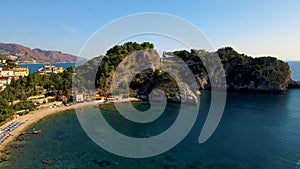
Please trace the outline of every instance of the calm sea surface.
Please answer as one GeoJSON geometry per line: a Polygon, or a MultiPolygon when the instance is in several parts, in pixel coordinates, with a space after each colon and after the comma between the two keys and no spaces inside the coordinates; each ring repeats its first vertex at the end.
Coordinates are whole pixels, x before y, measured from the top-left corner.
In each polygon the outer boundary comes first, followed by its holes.
{"type": "MultiPolygon", "coordinates": [[[[77,119],[76,113],[73,111],[64,112],[46,118],[31,126],[28,130],[37,129],[42,129],[41,135],[28,135],[26,141],[22,141],[14,142],[15,145],[23,145],[12,151],[9,161],[0,163],[0,168],[7,169],[30,169],[43,168],[80,169],[116,168],[133,169],[200,169],[200,168],[211,169],[300,169],[300,90],[294,89],[282,94],[247,94],[229,93],[227,99],[225,110],[223,116],[219,125],[215,132],[209,140],[202,144],[198,144],[198,138],[207,114],[210,104],[210,91],[205,91],[201,96],[201,104],[197,121],[193,128],[184,140],[174,148],[167,152],[154,157],[142,159],[132,159],[117,156],[106,151],[96,145],[85,133],[82,129],[77,119]]],[[[178,114],[179,105],[173,104],[168,104],[166,110],[161,117],[152,124],[143,126],[131,124],[127,124],[125,120],[109,105],[104,106],[105,110],[103,113],[108,121],[117,130],[128,135],[135,136],[149,136],[154,135],[164,130],[173,123],[178,114]]],[[[293,72],[293,79],[300,80],[300,74],[299,70],[300,62],[291,64],[293,72]]],[[[146,103],[135,103],[139,109],[146,109],[149,105],[146,103]]]]}
{"type": "MultiPolygon", "coordinates": [[[[44,64],[18,64],[19,65],[17,66],[28,67],[30,73],[34,73],[38,71],[38,69],[44,66],[44,64]]],[[[72,62],[69,62],[65,63],[54,63],[51,65],[57,66],[61,66],[65,69],[70,66],[80,65],[83,63],[72,62]]]]}

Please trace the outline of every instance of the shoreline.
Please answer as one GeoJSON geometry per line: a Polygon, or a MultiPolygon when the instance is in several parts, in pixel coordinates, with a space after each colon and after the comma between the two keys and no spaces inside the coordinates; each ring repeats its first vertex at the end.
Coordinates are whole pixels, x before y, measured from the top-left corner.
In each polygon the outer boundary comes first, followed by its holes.
{"type": "MultiPolygon", "coordinates": [[[[33,124],[37,122],[50,115],[54,115],[54,114],[70,110],[75,110],[75,109],[87,106],[97,106],[105,104],[110,104],[115,102],[97,102],[91,101],[93,102],[88,102],[76,103],[69,106],[63,106],[52,108],[44,108],[37,110],[32,111],[27,114],[23,116],[19,116],[16,120],[9,121],[11,122],[13,121],[24,122],[24,123],[12,131],[10,131],[11,136],[3,142],[0,146],[0,158],[3,154],[3,152],[11,142],[12,142],[25,130],[33,124]]],[[[134,98],[128,98],[128,99],[120,101],[115,101],[118,102],[132,102],[141,101],[140,99],[134,98]]],[[[4,123],[2,126],[5,125],[4,123]]]]}
{"type": "Polygon", "coordinates": [[[2,156],[3,149],[4,150],[5,150],[9,144],[25,130],[30,126],[35,123],[50,115],[54,115],[54,114],[70,110],[74,109],[77,107],[87,106],[92,105],[97,105],[96,103],[92,102],[85,102],[81,103],[78,103],[74,105],[68,106],[64,106],[53,108],[45,108],[37,110],[32,111],[27,114],[23,116],[19,116],[16,120],[12,120],[14,121],[25,122],[20,126],[15,129],[16,130],[10,131],[11,136],[3,142],[0,146],[0,156],[2,156]]]}

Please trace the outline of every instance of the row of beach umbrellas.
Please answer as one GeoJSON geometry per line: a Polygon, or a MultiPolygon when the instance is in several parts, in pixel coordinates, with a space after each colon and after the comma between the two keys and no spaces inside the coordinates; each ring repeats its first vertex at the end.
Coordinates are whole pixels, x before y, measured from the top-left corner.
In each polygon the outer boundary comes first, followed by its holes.
{"type": "Polygon", "coordinates": [[[7,139],[8,139],[10,135],[11,137],[11,134],[9,132],[14,130],[23,124],[25,122],[16,121],[14,121],[10,123],[1,127],[0,130],[0,145],[7,139]]]}

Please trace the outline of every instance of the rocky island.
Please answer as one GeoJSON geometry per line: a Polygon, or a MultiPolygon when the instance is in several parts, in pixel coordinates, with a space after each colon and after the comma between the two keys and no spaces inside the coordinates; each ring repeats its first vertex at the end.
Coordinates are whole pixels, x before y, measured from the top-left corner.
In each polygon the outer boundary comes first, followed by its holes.
{"type": "MultiPolygon", "coordinates": [[[[252,92],[279,93],[284,92],[289,88],[299,87],[300,83],[292,80],[290,68],[288,64],[274,57],[259,57],[255,58],[239,53],[230,47],[221,48],[215,52],[209,52],[204,50],[192,49],[191,51],[181,50],[183,51],[165,52],[161,57],[154,49],[154,45],[148,42],[139,44],[135,42],[128,42],[122,45],[117,45],[107,51],[106,55],[94,58],[88,61],[83,65],[76,68],[76,75],[74,79],[75,86],[80,90],[95,90],[99,95],[108,96],[112,95],[111,91],[112,87],[115,89],[120,88],[129,88],[128,96],[133,97],[137,97],[145,100],[149,99],[149,95],[154,88],[158,89],[164,92],[169,101],[177,102],[180,101],[179,90],[180,86],[184,88],[185,96],[189,99],[194,99],[199,95],[201,90],[209,90],[211,87],[210,79],[202,61],[210,60],[214,54],[220,58],[225,71],[226,81],[226,87],[228,91],[245,92],[252,92]],[[187,82],[191,84],[178,84],[174,78],[167,72],[163,71],[158,67],[164,65],[168,62],[172,61],[174,55],[183,60],[192,72],[197,82],[197,85],[187,82]],[[137,68],[143,66],[146,61],[151,63],[148,67],[139,71],[133,71],[133,67],[137,68]],[[112,85],[113,76],[118,73],[118,86],[113,86],[112,85]],[[127,79],[131,79],[129,84],[127,79]],[[143,56],[146,60],[141,59],[143,56]],[[133,55],[135,57],[127,57],[133,55]],[[134,62],[134,65],[129,64],[134,62]],[[186,86],[193,86],[192,88],[186,86]]],[[[215,62],[212,60],[212,64],[215,62]]]]}

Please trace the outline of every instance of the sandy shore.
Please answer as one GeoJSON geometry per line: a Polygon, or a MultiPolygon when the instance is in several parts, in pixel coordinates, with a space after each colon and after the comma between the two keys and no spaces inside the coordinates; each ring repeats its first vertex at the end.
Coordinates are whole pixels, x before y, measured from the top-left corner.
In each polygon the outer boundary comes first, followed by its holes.
{"type": "MultiPolygon", "coordinates": [[[[10,132],[9,133],[13,136],[11,136],[0,145],[0,151],[5,149],[7,145],[17,137],[27,128],[31,125],[37,122],[47,116],[52,115],[57,113],[82,107],[87,106],[103,104],[107,104],[105,103],[90,102],[86,102],[82,103],[77,103],[74,105],[68,106],[64,106],[52,108],[45,108],[33,111],[23,116],[19,116],[18,119],[17,119],[13,121],[26,122],[14,130],[10,132]]],[[[129,98],[119,101],[120,102],[126,102],[130,101],[134,102],[136,101],[140,101],[140,99],[134,98],[129,98]]],[[[113,102],[107,102],[109,104],[113,102]]],[[[0,157],[1,156],[1,152],[0,153],[0,157]]]]}
{"type": "MultiPolygon", "coordinates": [[[[19,116],[15,121],[26,122],[14,130],[9,133],[13,136],[11,136],[0,145],[0,151],[2,150],[4,150],[6,146],[18,136],[27,128],[34,123],[35,123],[47,116],[55,114],[59,112],[61,112],[84,106],[92,105],[96,105],[96,103],[90,102],[84,102],[86,103],[81,103],[69,106],[64,106],[52,108],[46,108],[33,111],[23,116],[19,116]]],[[[0,156],[1,156],[1,152],[0,152],[0,156]]]]}

